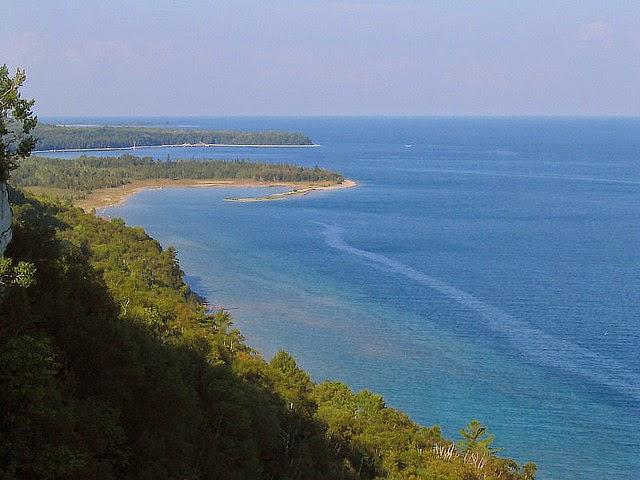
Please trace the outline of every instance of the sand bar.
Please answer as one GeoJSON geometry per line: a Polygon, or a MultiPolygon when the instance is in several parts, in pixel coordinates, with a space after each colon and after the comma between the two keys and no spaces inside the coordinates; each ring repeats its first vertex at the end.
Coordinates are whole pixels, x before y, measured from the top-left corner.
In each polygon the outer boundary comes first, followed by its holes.
{"type": "Polygon", "coordinates": [[[187,187],[226,188],[233,187],[288,187],[289,191],[281,193],[259,197],[230,198],[224,200],[239,202],[252,202],[282,200],[288,198],[306,195],[315,191],[323,191],[357,187],[357,182],[350,180],[345,180],[341,183],[319,182],[266,182],[238,179],[204,180],[182,179],[178,180],[166,179],[152,179],[150,180],[137,180],[118,187],[98,189],[93,191],[84,198],[74,201],[75,205],[88,212],[94,209],[100,209],[124,203],[129,197],[138,192],[149,189],[187,187]]]}
{"type": "Polygon", "coordinates": [[[225,201],[245,203],[281,200],[298,196],[303,196],[315,191],[322,191],[349,188],[355,187],[357,184],[355,181],[346,179],[342,183],[336,184],[308,184],[304,186],[293,188],[290,190],[285,192],[272,194],[271,195],[256,197],[248,197],[226,198],[225,201]]]}

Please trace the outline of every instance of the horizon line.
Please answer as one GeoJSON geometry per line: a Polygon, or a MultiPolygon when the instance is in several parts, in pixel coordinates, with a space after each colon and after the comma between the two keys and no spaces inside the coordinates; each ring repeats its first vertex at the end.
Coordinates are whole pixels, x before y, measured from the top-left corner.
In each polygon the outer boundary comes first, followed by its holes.
{"type": "Polygon", "coordinates": [[[598,119],[640,119],[640,114],[601,114],[593,115],[571,114],[405,114],[324,114],[320,115],[314,114],[197,114],[36,114],[41,118],[63,118],[67,117],[86,118],[200,118],[444,118],[456,118],[479,119],[494,118],[498,119],[515,118],[521,119],[534,118],[598,119]]]}

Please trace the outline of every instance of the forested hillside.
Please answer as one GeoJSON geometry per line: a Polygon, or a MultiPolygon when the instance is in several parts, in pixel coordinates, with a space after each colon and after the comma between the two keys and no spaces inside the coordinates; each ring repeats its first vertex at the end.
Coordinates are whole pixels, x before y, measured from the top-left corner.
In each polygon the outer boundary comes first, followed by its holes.
{"type": "Polygon", "coordinates": [[[340,183],[345,179],[338,173],[316,167],[308,168],[286,164],[275,164],[247,161],[199,160],[160,161],[147,157],[142,158],[129,155],[123,155],[119,157],[90,157],[84,156],[73,159],[65,159],[30,157],[23,160],[18,169],[13,172],[11,181],[18,186],[41,187],[63,189],[86,192],[100,188],[115,187],[127,184],[134,180],[161,179],[195,179],[199,180],[212,179],[236,179],[272,182],[321,182],[340,183]]]}
{"type": "Polygon", "coordinates": [[[14,239],[0,268],[0,477],[4,479],[375,479],[533,479],[534,465],[518,466],[515,462],[497,457],[485,428],[476,423],[470,424],[457,445],[444,438],[437,427],[420,427],[400,412],[386,406],[382,398],[366,391],[355,393],[339,382],[313,383],[291,356],[281,351],[269,362],[245,344],[226,311],[206,312],[201,302],[186,286],[173,249],[164,250],[140,228],[127,228],[121,220],[107,221],[74,208],[42,203],[14,190],[14,239]],[[6,282],[2,275],[8,263],[31,265],[23,282],[6,282]]]}
{"type": "Polygon", "coordinates": [[[40,123],[34,130],[34,135],[37,140],[37,149],[42,150],[122,148],[145,145],[149,146],[193,144],[264,145],[309,145],[313,143],[305,134],[277,131],[250,132],[227,130],[205,130],[166,128],[157,128],[122,126],[93,126],[89,127],[49,125],[40,123]]]}

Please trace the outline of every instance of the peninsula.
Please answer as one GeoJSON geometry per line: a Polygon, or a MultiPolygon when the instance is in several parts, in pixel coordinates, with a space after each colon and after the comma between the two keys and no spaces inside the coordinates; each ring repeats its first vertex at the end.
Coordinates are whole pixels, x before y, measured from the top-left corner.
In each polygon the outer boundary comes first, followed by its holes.
{"type": "Polygon", "coordinates": [[[309,147],[314,145],[310,138],[301,133],[277,131],[260,131],[256,132],[229,130],[212,130],[181,128],[156,128],[132,126],[77,126],[38,124],[33,134],[37,141],[37,151],[80,151],[131,150],[148,147],[180,147],[185,146],[224,147],[309,147]]]}
{"type": "Polygon", "coordinates": [[[310,193],[315,191],[354,187],[357,183],[344,178],[341,174],[317,167],[309,168],[285,164],[275,164],[245,161],[199,160],[159,161],[148,157],[143,158],[130,155],[123,155],[119,157],[94,157],[84,156],[74,159],[64,159],[37,157],[26,158],[14,173],[12,183],[16,186],[35,193],[42,194],[67,200],[87,211],[121,203],[138,191],[151,188],[190,187],[287,187],[289,191],[264,196],[226,199],[230,201],[247,202],[281,200],[310,193]]]}

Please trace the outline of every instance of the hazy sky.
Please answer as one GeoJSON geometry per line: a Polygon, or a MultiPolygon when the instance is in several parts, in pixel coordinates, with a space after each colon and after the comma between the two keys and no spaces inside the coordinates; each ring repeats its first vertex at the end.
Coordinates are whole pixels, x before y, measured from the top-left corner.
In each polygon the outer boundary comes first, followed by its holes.
{"type": "Polygon", "coordinates": [[[572,1],[402,1],[219,1],[105,0],[57,1],[3,0],[0,28],[0,63],[25,67],[29,76],[27,93],[36,98],[40,115],[485,115],[640,115],[640,1],[582,0],[572,1]]]}

